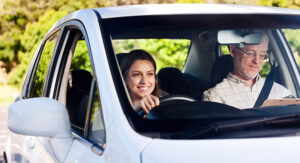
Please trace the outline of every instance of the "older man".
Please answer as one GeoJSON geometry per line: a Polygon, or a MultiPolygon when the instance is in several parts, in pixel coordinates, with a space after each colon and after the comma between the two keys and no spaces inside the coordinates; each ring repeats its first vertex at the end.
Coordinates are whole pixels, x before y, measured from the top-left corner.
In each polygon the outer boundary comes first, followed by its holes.
{"type": "MultiPolygon", "coordinates": [[[[269,39],[264,33],[260,44],[256,45],[247,45],[242,48],[238,46],[232,45],[230,47],[230,54],[233,58],[233,72],[229,73],[226,78],[224,78],[222,82],[218,84],[214,87],[204,92],[203,99],[205,101],[210,101],[222,103],[243,109],[246,108],[252,108],[254,105],[260,93],[265,82],[265,80],[259,76],[259,72],[262,68],[263,62],[268,56],[267,52],[268,48],[268,43],[269,39]]],[[[290,91],[278,83],[274,83],[270,93],[267,99],[279,99],[291,95],[291,91],[290,91]]]]}

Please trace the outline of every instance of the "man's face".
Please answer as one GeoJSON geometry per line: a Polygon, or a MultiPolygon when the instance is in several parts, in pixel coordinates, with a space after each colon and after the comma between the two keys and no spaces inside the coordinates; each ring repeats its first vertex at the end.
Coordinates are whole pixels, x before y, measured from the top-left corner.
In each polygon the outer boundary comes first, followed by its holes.
{"type": "Polygon", "coordinates": [[[248,81],[254,79],[258,74],[261,69],[264,59],[260,56],[259,55],[267,52],[267,43],[265,39],[262,39],[261,43],[258,45],[248,45],[243,48],[239,49],[238,47],[232,46],[231,45],[230,51],[231,55],[233,58],[233,74],[242,79],[248,81]],[[250,55],[245,53],[245,51],[248,52],[255,53],[255,55],[250,55]]]}

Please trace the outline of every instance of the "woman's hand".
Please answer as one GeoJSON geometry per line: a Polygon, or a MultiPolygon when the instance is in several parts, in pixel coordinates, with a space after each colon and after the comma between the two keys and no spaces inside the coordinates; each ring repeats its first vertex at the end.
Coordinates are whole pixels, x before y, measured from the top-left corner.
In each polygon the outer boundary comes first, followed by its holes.
{"type": "Polygon", "coordinates": [[[153,95],[146,95],[134,106],[134,110],[137,112],[141,109],[143,109],[145,111],[146,115],[147,115],[152,108],[159,105],[160,102],[159,101],[158,97],[157,97],[153,95]]]}

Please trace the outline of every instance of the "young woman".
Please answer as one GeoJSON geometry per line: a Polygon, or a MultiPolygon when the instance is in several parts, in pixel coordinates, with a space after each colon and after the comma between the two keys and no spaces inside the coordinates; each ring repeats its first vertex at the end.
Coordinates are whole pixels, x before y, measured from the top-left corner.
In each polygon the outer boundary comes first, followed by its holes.
{"type": "Polygon", "coordinates": [[[154,60],[150,54],[143,50],[133,50],[125,55],[121,62],[120,67],[121,65],[122,74],[125,80],[132,101],[133,107],[136,112],[140,111],[142,109],[148,114],[150,110],[154,107],[159,105],[159,97],[161,96],[161,92],[158,86],[156,78],[156,65],[154,60]]]}

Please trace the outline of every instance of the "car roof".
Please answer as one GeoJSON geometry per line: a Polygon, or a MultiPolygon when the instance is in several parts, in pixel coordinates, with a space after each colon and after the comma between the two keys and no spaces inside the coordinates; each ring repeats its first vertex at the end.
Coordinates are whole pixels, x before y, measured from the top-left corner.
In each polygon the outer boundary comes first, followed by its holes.
{"type": "Polygon", "coordinates": [[[285,15],[300,15],[300,11],[298,10],[285,8],[273,7],[260,6],[248,5],[243,5],[221,4],[153,4],[147,5],[132,5],[124,6],[110,7],[106,7],[95,9],[100,15],[102,19],[116,18],[136,16],[144,16],[167,15],[176,15],[181,14],[179,15],[202,14],[250,14],[285,15]]]}
{"type": "Polygon", "coordinates": [[[144,5],[130,5],[124,6],[104,7],[92,9],[86,9],[78,10],[69,14],[61,19],[52,26],[53,29],[65,22],[74,19],[80,20],[84,22],[89,21],[93,16],[101,17],[101,19],[122,18],[128,17],[153,16],[157,16],[180,15],[180,16],[187,15],[242,15],[267,15],[272,16],[278,15],[287,16],[289,15],[300,16],[300,10],[284,8],[263,6],[247,5],[220,4],[219,4],[148,4],[144,5]]]}

